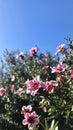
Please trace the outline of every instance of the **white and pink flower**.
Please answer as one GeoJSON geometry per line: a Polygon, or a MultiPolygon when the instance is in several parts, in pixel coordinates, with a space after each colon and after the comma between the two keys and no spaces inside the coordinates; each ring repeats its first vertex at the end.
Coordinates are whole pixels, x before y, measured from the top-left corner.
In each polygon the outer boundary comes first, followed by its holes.
{"type": "Polygon", "coordinates": [[[43,66],[42,69],[48,69],[50,67],[47,65],[45,66],[43,66]]]}
{"type": "Polygon", "coordinates": [[[61,76],[57,77],[58,82],[60,82],[64,81],[64,75],[59,75],[61,76]]]}
{"type": "Polygon", "coordinates": [[[65,71],[65,68],[62,62],[61,62],[56,66],[58,67],[51,67],[52,71],[52,73],[61,73],[65,71]]]}
{"type": "Polygon", "coordinates": [[[28,113],[27,112],[24,116],[25,119],[23,119],[22,124],[24,125],[28,125],[29,130],[30,129],[33,129],[39,122],[39,118],[38,120],[37,115],[35,111],[34,112],[28,113]]]}
{"type": "Polygon", "coordinates": [[[73,69],[71,69],[70,72],[70,79],[73,79],[73,69]]]}
{"type": "Polygon", "coordinates": [[[11,85],[11,91],[13,94],[15,86],[13,85],[11,85]]]}
{"type": "Polygon", "coordinates": [[[57,51],[56,54],[60,53],[63,49],[66,49],[64,48],[65,44],[62,44],[57,47],[57,51]]]}
{"type": "Polygon", "coordinates": [[[37,60],[38,65],[39,64],[42,64],[44,62],[41,60],[37,60]]]}
{"type": "Polygon", "coordinates": [[[56,81],[52,80],[51,81],[47,81],[45,85],[45,89],[47,92],[51,92],[53,89],[58,88],[58,83],[56,81]]]}
{"type": "Polygon", "coordinates": [[[21,95],[23,91],[22,87],[21,89],[20,87],[16,92],[16,94],[21,95]]]}
{"type": "Polygon", "coordinates": [[[23,114],[28,113],[32,111],[32,109],[31,105],[27,105],[29,106],[23,106],[22,109],[21,114],[23,114]]]}
{"type": "Polygon", "coordinates": [[[0,89],[0,96],[4,96],[4,95],[6,91],[3,87],[1,88],[0,89]]]}
{"type": "Polygon", "coordinates": [[[36,93],[37,95],[37,91],[42,87],[44,87],[44,83],[41,81],[40,80],[38,77],[39,76],[36,77],[32,80],[27,80],[25,84],[27,85],[27,95],[29,93],[34,96],[36,93]]]}
{"type": "Polygon", "coordinates": [[[20,52],[17,56],[16,58],[18,59],[19,57],[23,59],[24,59],[24,55],[23,52],[20,52]]]}
{"type": "Polygon", "coordinates": [[[12,82],[15,81],[15,76],[13,75],[11,79],[12,82]]]}
{"type": "Polygon", "coordinates": [[[30,57],[34,56],[37,51],[37,49],[38,48],[34,47],[30,49],[30,57]]]}

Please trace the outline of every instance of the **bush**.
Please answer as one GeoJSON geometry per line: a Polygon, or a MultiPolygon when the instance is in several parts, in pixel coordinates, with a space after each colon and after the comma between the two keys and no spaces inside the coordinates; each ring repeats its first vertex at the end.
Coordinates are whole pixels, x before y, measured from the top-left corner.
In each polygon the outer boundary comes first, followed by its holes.
{"type": "Polygon", "coordinates": [[[4,53],[4,56],[3,61],[1,58],[0,73],[0,129],[5,130],[25,130],[29,129],[40,130],[59,130],[63,129],[64,130],[68,130],[73,129],[73,41],[70,40],[70,38],[67,38],[68,43],[66,48],[64,44],[61,44],[57,49],[56,55],[54,57],[47,51],[44,55],[43,53],[39,53],[39,51],[37,47],[35,47],[31,49],[29,54],[26,53],[24,54],[18,50],[10,52],[7,49],[4,53]]]}

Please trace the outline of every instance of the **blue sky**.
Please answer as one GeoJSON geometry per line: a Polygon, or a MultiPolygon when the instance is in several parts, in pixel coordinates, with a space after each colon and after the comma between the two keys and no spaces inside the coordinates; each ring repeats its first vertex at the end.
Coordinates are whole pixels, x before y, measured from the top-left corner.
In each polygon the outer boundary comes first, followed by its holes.
{"type": "Polygon", "coordinates": [[[43,51],[44,53],[47,49],[48,50],[52,53],[55,53],[56,49],[56,45],[57,46],[62,43],[65,42],[64,38],[68,36],[71,36],[69,37],[73,38],[73,0],[0,0],[0,55],[2,55],[2,54],[5,49],[6,48],[11,51],[12,50],[19,49],[24,52],[29,51],[30,48],[35,46],[36,45],[38,46],[41,52],[43,51]]]}

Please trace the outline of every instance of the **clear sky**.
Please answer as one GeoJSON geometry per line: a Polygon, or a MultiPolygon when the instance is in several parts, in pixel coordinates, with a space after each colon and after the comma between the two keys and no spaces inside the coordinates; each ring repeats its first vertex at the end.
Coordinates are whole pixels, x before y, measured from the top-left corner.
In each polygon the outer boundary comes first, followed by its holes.
{"type": "Polygon", "coordinates": [[[43,51],[44,53],[47,49],[48,50],[52,53],[55,53],[56,47],[57,46],[65,41],[64,38],[68,36],[70,36],[73,40],[73,0],[0,0],[0,56],[6,47],[8,50],[12,50],[19,49],[24,52],[29,51],[30,48],[35,46],[36,45],[38,46],[41,52],[43,51]]]}

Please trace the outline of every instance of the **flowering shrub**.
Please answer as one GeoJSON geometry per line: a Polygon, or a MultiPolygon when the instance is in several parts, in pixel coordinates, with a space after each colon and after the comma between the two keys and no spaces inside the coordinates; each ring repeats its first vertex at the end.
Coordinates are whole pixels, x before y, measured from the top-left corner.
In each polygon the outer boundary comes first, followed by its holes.
{"type": "Polygon", "coordinates": [[[67,45],[61,44],[61,45],[57,47],[57,51],[55,56],[54,57],[48,52],[47,51],[44,55],[43,53],[39,53],[37,48],[35,47],[31,48],[29,54],[21,52],[19,50],[11,52],[7,50],[5,51],[4,56],[4,62],[1,58],[0,69],[0,129],[3,130],[30,130],[28,129],[37,130],[62,130],[60,129],[67,130],[72,130],[73,128],[73,41],[71,41],[69,37],[68,40],[67,38],[68,43],[67,45]]]}

